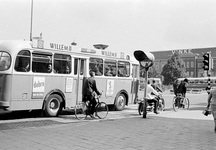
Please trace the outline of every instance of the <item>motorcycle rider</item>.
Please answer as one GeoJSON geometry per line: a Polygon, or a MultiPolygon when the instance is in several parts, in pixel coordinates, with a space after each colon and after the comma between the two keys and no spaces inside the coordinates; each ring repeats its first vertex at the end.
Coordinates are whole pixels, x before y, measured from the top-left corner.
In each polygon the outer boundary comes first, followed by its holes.
{"type": "Polygon", "coordinates": [[[154,112],[155,114],[159,114],[158,109],[157,111],[159,101],[158,101],[157,97],[159,97],[159,93],[152,87],[149,80],[148,81],[146,92],[146,98],[149,100],[146,102],[152,103],[153,101],[154,105],[154,112]]]}
{"type": "Polygon", "coordinates": [[[155,80],[152,80],[152,84],[150,85],[158,92],[162,92],[160,93],[164,92],[160,89],[155,80]]]}

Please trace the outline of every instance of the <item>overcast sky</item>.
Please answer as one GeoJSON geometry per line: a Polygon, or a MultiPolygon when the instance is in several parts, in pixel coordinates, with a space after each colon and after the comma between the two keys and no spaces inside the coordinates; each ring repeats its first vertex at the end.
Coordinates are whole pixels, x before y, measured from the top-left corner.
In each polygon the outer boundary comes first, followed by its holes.
{"type": "MultiPolygon", "coordinates": [[[[69,44],[74,41],[76,42],[78,47],[93,48],[93,44],[105,44],[109,45],[109,50],[114,51],[124,51],[133,55],[133,50],[140,49],[147,51],[155,51],[179,49],[199,48],[208,47],[216,47],[216,0],[33,0],[33,36],[38,37],[42,32],[44,41],[56,42],[62,44],[69,44]]],[[[0,40],[23,39],[30,40],[31,7],[31,0],[0,0],[0,40]]]]}

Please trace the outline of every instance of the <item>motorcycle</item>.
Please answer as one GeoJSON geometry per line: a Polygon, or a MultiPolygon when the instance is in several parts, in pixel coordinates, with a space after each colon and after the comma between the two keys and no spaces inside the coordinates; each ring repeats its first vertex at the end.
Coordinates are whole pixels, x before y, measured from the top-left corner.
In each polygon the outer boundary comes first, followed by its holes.
{"type": "MultiPolygon", "coordinates": [[[[154,110],[154,102],[150,99],[146,99],[144,102],[144,98],[140,99],[137,100],[138,104],[138,111],[139,115],[143,115],[141,114],[145,113],[144,115],[146,118],[146,113],[151,112],[155,111],[154,110]],[[144,107],[144,103],[146,102],[146,107],[144,107]]],[[[165,102],[164,97],[163,99],[161,92],[159,96],[156,96],[156,98],[158,101],[158,111],[164,111],[165,106],[165,102]]]]}

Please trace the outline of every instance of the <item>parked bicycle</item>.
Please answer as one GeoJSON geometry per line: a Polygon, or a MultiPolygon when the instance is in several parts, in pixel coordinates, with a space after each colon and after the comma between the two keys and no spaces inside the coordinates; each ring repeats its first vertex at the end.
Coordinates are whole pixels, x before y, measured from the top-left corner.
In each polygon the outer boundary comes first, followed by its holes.
{"type": "Polygon", "coordinates": [[[185,109],[183,110],[189,109],[190,103],[189,99],[185,97],[181,96],[183,95],[179,93],[178,95],[173,98],[173,109],[174,111],[178,111],[178,109],[185,109]]]}
{"type": "MultiPolygon", "coordinates": [[[[90,109],[90,101],[85,101],[87,102],[82,102],[78,103],[75,107],[75,115],[77,119],[82,120],[86,119],[88,115],[90,115],[89,111],[90,109]]],[[[97,95],[95,98],[97,102],[97,104],[96,104],[94,112],[96,117],[98,117],[100,119],[104,119],[108,114],[108,107],[106,103],[105,102],[101,102],[99,101],[100,97],[100,95],[97,95]]]]}

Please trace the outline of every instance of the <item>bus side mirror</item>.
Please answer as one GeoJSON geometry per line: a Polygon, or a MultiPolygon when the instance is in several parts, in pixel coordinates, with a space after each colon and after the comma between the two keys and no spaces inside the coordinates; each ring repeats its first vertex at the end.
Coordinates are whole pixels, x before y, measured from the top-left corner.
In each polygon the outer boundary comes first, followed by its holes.
{"type": "Polygon", "coordinates": [[[154,63],[155,58],[153,54],[148,52],[145,52],[141,50],[138,50],[134,51],[134,57],[135,57],[138,62],[139,60],[139,62],[141,66],[147,69],[153,65],[154,63]]]}

